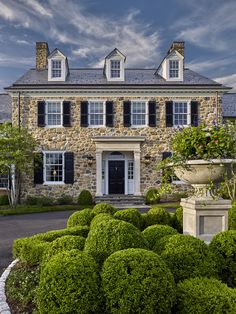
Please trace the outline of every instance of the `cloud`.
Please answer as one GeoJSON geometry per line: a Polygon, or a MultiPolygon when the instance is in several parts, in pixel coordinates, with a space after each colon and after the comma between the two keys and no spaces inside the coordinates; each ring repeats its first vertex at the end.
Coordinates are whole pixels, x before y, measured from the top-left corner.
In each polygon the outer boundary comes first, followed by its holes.
{"type": "Polygon", "coordinates": [[[220,83],[229,87],[233,87],[233,89],[229,92],[236,92],[236,73],[234,74],[233,74],[222,77],[215,78],[214,80],[220,83]]]}
{"type": "Polygon", "coordinates": [[[31,45],[31,42],[29,42],[25,40],[17,39],[16,42],[17,44],[22,45],[31,45]]]}
{"type": "Polygon", "coordinates": [[[24,57],[26,58],[22,57],[10,56],[6,54],[2,53],[0,53],[0,65],[5,66],[13,67],[18,68],[22,68],[26,66],[30,66],[34,65],[35,61],[35,59],[34,58],[24,57]]]}
{"type": "Polygon", "coordinates": [[[230,57],[228,58],[222,58],[224,59],[219,58],[215,59],[211,58],[212,59],[203,60],[195,59],[187,63],[186,66],[190,68],[190,69],[194,71],[205,72],[211,70],[219,70],[220,67],[225,67],[233,64],[236,63],[236,61],[235,57],[230,57]]]}
{"type": "Polygon", "coordinates": [[[23,0],[23,3],[28,6],[32,8],[35,12],[37,14],[39,13],[40,15],[45,16],[52,18],[53,16],[49,9],[47,8],[46,10],[38,1],[34,0],[23,0]]]}

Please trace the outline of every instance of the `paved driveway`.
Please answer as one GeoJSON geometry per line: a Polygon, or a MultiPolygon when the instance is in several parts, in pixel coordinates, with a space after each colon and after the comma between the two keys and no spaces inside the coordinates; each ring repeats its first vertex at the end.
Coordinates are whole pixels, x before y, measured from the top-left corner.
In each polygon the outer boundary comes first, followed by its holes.
{"type": "Polygon", "coordinates": [[[25,237],[30,236],[37,233],[56,229],[60,229],[66,227],[66,222],[68,218],[74,211],[64,211],[62,212],[36,213],[35,214],[19,215],[12,216],[0,217],[0,275],[12,260],[12,248],[13,240],[20,237],[25,237]]]}

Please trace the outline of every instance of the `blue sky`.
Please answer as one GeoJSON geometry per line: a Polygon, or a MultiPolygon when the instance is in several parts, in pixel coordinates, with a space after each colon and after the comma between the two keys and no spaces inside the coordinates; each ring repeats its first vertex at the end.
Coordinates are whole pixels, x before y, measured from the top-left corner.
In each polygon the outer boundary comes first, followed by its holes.
{"type": "Polygon", "coordinates": [[[115,46],[127,56],[127,67],[146,67],[157,68],[173,40],[184,40],[186,49],[185,58],[186,66],[204,75],[236,89],[236,42],[235,38],[236,28],[236,0],[122,0],[118,1],[109,0],[0,0],[0,91],[11,84],[29,68],[35,67],[35,41],[48,41],[51,52],[56,46],[68,56],[70,67],[98,67],[103,65],[104,58],[115,46]]]}

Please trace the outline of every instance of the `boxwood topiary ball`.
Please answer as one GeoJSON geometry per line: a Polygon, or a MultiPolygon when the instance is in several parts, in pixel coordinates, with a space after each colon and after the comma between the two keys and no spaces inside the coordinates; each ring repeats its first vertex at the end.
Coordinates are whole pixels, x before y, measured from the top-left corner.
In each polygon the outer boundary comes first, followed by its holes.
{"type": "Polygon", "coordinates": [[[157,206],[153,206],[146,214],[145,217],[145,227],[156,224],[169,225],[171,224],[171,217],[169,213],[163,208],[157,206]]]}
{"type": "Polygon", "coordinates": [[[90,226],[90,224],[93,218],[92,211],[92,209],[88,208],[80,211],[78,211],[72,214],[68,219],[67,223],[67,227],[83,226],[85,225],[90,226]]]}
{"type": "Polygon", "coordinates": [[[90,225],[90,229],[92,229],[100,223],[100,222],[107,221],[114,219],[112,215],[104,213],[100,213],[102,214],[97,214],[92,220],[90,225]]]}
{"type": "Polygon", "coordinates": [[[160,313],[167,314],[171,312],[171,308],[175,299],[175,286],[173,276],[161,258],[153,252],[142,249],[127,249],[113,253],[113,254],[108,257],[103,266],[102,273],[102,281],[103,289],[106,298],[107,312],[110,313],[124,314],[129,313],[138,313],[142,314],[160,313]]]}
{"type": "Polygon", "coordinates": [[[118,210],[112,206],[112,205],[104,203],[99,204],[95,205],[92,211],[92,214],[95,215],[102,213],[105,213],[113,215],[118,210]]]}
{"type": "Polygon", "coordinates": [[[152,249],[159,240],[164,237],[168,235],[173,235],[178,233],[175,229],[167,225],[154,225],[147,227],[142,233],[145,239],[148,241],[150,249],[152,249]]]}
{"type": "Polygon", "coordinates": [[[140,229],[141,229],[142,222],[142,218],[140,213],[137,209],[133,208],[128,208],[126,209],[117,211],[114,215],[114,218],[122,220],[128,222],[132,224],[136,227],[140,229]]]}
{"type": "Polygon", "coordinates": [[[97,265],[91,256],[77,250],[70,251],[65,251],[58,254],[51,258],[51,259],[41,270],[39,287],[37,297],[38,305],[40,314],[72,314],[80,313],[78,314],[99,313],[100,311],[102,298],[100,278],[97,265]]]}

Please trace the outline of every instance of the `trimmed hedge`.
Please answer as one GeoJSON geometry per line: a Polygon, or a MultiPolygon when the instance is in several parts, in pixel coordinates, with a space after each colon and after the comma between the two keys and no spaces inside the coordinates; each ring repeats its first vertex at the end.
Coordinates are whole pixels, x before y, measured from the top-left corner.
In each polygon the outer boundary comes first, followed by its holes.
{"type": "Polygon", "coordinates": [[[9,200],[8,195],[0,195],[0,206],[7,205],[9,205],[9,200]]]}
{"type": "Polygon", "coordinates": [[[148,189],[145,196],[145,204],[157,204],[160,200],[160,194],[157,188],[153,187],[152,187],[148,189]]]}
{"type": "Polygon", "coordinates": [[[142,222],[142,218],[140,213],[137,209],[133,208],[128,208],[123,210],[119,210],[114,214],[114,218],[128,222],[132,224],[136,227],[140,229],[141,229],[142,222]]]}
{"type": "Polygon", "coordinates": [[[34,196],[27,196],[25,204],[26,203],[27,205],[31,205],[46,206],[52,206],[54,202],[54,199],[50,197],[44,196],[38,196],[40,197],[34,196]]]}
{"type": "Polygon", "coordinates": [[[90,226],[90,230],[97,226],[100,222],[109,221],[114,219],[112,215],[104,213],[103,213],[96,215],[92,220],[90,226]]]}
{"type": "Polygon", "coordinates": [[[82,252],[75,250],[70,251],[65,251],[54,256],[42,269],[40,276],[40,280],[37,298],[38,302],[39,312],[41,314],[66,314],[77,313],[82,314],[95,313],[99,313],[102,303],[101,284],[97,266],[92,257],[82,252]]]}
{"type": "Polygon", "coordinates": [[[94,204],[92,194],[91,195],[90,191],[86,190],[82,190],[79,195],[78,200],[78,204],[83,205],[90,205],[94,204]]]}
{"type": "Polygon", "coordinates": [[[230,288],[225,284],[215,279],[201,278],[192,278],[184,281],[178,284],[177,289],[177,309],[176,313],[181,314],[236,314],[236,290],[230,288]]]}
{"type": "Polygon", "coordinates": [[[35,238],[49,242],[51,242],[58,238],[62,236],[69,235],[76,235],[84,237],[87,237],[89,231],[89,227],[87,226],[75,226],[77,227],[72,227],[63,229],[50,231],[45,233],[41,233],[34,236],[35,238]]]}
{"type": "Polygon", "coordinates": [[[132,248],[147,248],[147,242],[142,236],[141,232],[135,227],[131,224],[120,220],[113,219],[102,221],[91,229],[85,243],[84,251],[92,255],[99,264],[103,262],[108,256],[115,252],[123,249],[132,248]]]}
{"type": "Polygon", "coordinates": [[[163,313],[167,314],[171,312],[171,308],[175,299],[175,286],[173,276],[166,265],[158,255],[150,251],[142,249],[127,249],[113,253],[113,254],[108,257],[103,266],[102,273],[102,281],[103,289],[106,298],[107,312],[120,314],[135,313],[145,314],[152,313],[163,313]]]}
{"type": "Polygon", "coordinates": [[[90,226],[90,224],[93,218],[92,211],[92,209],[88,208],[89,209],[84,209],[80,211],[78,211],[72,214],[69,218],[67,222],[67,227],[84,226],[90,226]]]}
{"type": "Polygon", "coordinates": [[[112,206],[112,205],[104,203],[99,204],[95,205],[93,209],[92,210],[92,214],[95,215],[102,213],[104,213],[114,215],[117,211],[117,209],[112,206]]]}
{"type": "Polygon", "coordinates": [[[218,255],[218,259],[220,263],[220,267],[219,274],[222,280],[227,283],[230,287],[232,287],[236,288],[236,230],[231,230],[223,232],[222,232],[214,236],[209,246],[210,250],[218,255]]]}
{"type": "Polygon", "coordinates": [[[170,225],[171,223],[171,215],[163,208],[157,206],[153,206],[146,214],[147,215],[143,215],[145,222],[145,226],[147,227],[151,225],[159,224],[166,225],[170,225]]]}
{"type": "Polygon", "coordinates": [[[175,228],[179,233],[183,233],[183,209],[182,207],[178,207],[175,212],[173,216],[172,217],[172,224],[173,228],[175,228]]]}
{"type": "Polygon", "coordinates": [[[217,261],[216,255],[212,254],[207,245],[201,240],[189,235],[177,234],[179,235],[175,235],[162,238],[166,241],[164,250],[161,252],[161,256],[171,271],[175,278],[175,281],[178,282],[186,279],[200,276],[204,276],[208,277],[216,275],[219,268],[219,265],[217,261]]]}
{"type": "Polygon", "coordinates": [[[73,203],[73,197],[68,195],[62,195],[61,197],[56,200],[56,203],[60,205],[69,205],[73,203]]]}
{"type": "Polygon", "coordinates": [[[232,205],[232,206],[229,210],[228,215],[229,213],[228,225],[229,223],[229,229],[232,230],[236,230],[236,203],[235,201],[232,205]]]}
{"type": "Polygon", "coordinates": [[[142,232],[142,233],[144,237],[148,242],[149,244],[149,248],[152,249],[159,240],[164,237],[168,235],[173,235],[178,233],[175,229],[167,225],[153,225],[148,227],[142,232]]]}

